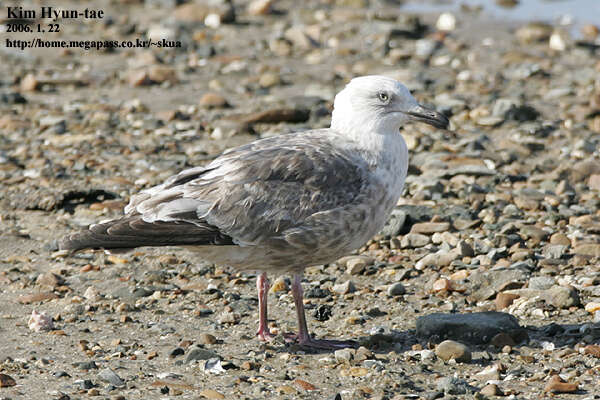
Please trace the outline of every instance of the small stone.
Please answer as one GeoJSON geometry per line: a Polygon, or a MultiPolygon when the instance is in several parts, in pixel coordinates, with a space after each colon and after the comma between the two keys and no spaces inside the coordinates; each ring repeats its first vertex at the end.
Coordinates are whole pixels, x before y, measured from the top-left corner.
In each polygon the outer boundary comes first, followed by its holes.
{"type": "Polygon", "coordinates": [[[346,282],[338,284],[333,286],[333,292],[337,293],[338,294],[347,294],[352,293],[356,291],[356,287],[352,281],[346,281],[346,282]]]}
{"type": "Polygon", "coordinates": [[[600,358],[600,345],[588,345],[584,347],[583,352],[584,354],[591,355],[595,357],[600,358]]]}
{"type": "Polygon", "coordinates": [[[91,301],[98,301],[101,297],[99,292],[97,288],[91,286],[86,289],[86,290],[83,295],[84,298],[91,301]]]}
{"type": "Polygon", "coordinates": [[[486,396],[502,396],[503,394],[500,390],[496,384],[486,384],[480,391],[480,393],[486,396]]]}
{"type": "Polygon", "coordinates": [[[477,344],[487,344],[497,334],[501,332],[506,332],[518,343],[526,338],[527,332],[524,328],[520,327],[517,319],[510,314],[497,312],[474,312],[476,313],[454,314],[449,314],[435,313],[417,318],[416,325],[416,333],[418,337],[425,339],[434,338],[460,340],[461,342],[477,344]]]}
{"type": "Polygon", "coordinates": [[[518,294],[515,294],[502,292],[497,294],[495,301],[496,310],[501,311],[506,308],[510,306],[514,301],[515,300],[520,297],[518,294]]]}
{"type": "Polygon", "coordinates": [[[274,0],[253,0],[248,4],[247,8],[248,14],[255,16],[266,15],[270,13],[274,0]]]}
{"type": "Polygon", "coordinates": [[[457,247],[462,258],[463,257],[474,257],[475,255],[474,250],[470,244],[463,240],[459,240],[457,247]]]}
{"type": "Polygon", "coordinates": [[[452,291],[452,284],[448,279],[442,278],[437,280],[433,283],[432,290],[435,292],[452,291]]]}
{"type": "Polygon", "coordinates": [[[448,231],[450,227],[450,223],[446,222],[427,222],[423,223],[417,223],[413,225],[410,232],[413,233],[432,234],[436,232],[443,232],[448,231]]]}
{"type": "Polygon", "coordinates": [[[600,243],[586,243],[577,245],[574,247],[573,252],[575,254],[594,257],[600,257],[600,243]]]}
{"type": "Polygon", "coordinates": [[[216,337],[210,334],[206,333],[201,333],[198,337],[198,342],[201,344],[215,344],[217,341],[216,337]]]}
{"type": "Polygon", "coordinates": [[[126,77],[127,82],[133,87],[136,87],[150,84],[151,82],[148,75],[147,71],[144,69],[135,69],[127,72],[126,77]]]}
{"type": "Polygon", "coordinates": [[[204,360],[208,360],[214,358],[219,358],[218,354],[210,350],[208,350],[198,346],[194,346],[189,352],[186,358],[185,363],[189,363],[193,361],[200,360],[200,361],[204,360]]]}
{"type": "Polygon", "coordinates": [[[452,261],[456,260],[460,256],[457,250],[450,251],[440,250],[439,252],[433,253],[428,254],[422,258],[414,265],[417,270],[422,270],[427,267],[433,266],[434,267],[442,267],[450,265],[452,261]]]}
{"type": "Polygon", "coordinates": [[[562,380],[558,375],[553,375],[543,389],[546,394],[550,392],[555,393],[572,393],[578,391],[578,385],[574,383],[567,383],[562,380]]]}
{"type": "Polygon", "coordinates": [[[595,313],[595,312],[600,310],[600,302],[590,302],[585,305],[585,310],[590,313],[595,313]]]}
{"type": "Polygon", "coordinates": [[[346,273],[353,275],[359,275],[364,271],[366,267],[372,263],[369,262],[370,260],[364,257],[354,257],[347,260],[346,265],[346,273]]]}
{"type": "Polygon", "coordinates": [[[240,319],[240,317],[237,313],[231,312],[223,312],[219,317],[218,319],[217,319],[220,324],[235,324],[239,323],[240,319]]]}
{"type": "Polygon", "coordinates": [[[289,289],[288,285],[285,278],[283,277],[278,277],[273,283],[270,290],[271,293],[287,292],[289,289]]]}
{"type": "Polygon", "coordinates": [[[549,289],[542,291],[541,296],[543,300],[557,308],[568,308],[572,306],[576,306],[580,304],[579,296],[577,291],[574,287],[570,287],[560,286],[556,285],[549,289]]]}
{"type": "Polygon", "coordinates": [[[33,91],[37,90],[40,85],[39,81],[37,79],[32,73],[28,74],[21,80],[20,85],[21,90],[26,92],[29,91],[33,91]]]}
{"type": "Polygon", "coordinates": [[[317,387],[310,383],[306,381],[300,379],[296,379],[295,378],[294,383],[303,389],[307,391],[313,391],[317,390],[317,387]]]}
{"type": "Polygon", "coordinates": [[[558,51],[562,51],[566,50],[568,38],[567,37],[566,32],[556,31],[554,32],[553,32],[549,39],[549,47],[553,50],[558,51]]]}
{"type": "Polygon", "coordinates": [[[34,310],[33,310],[28,322],[28,326],[30,330],[32,330],[36,332],[53,330],[54,328],[52,317],[48,316],[44,312],[40,313],[34,310]]]}
{"type": "Polygon", "coordinates": [[[354,358],[355,350],[353,349],[347,348],[345,349],[341,349],[334,352],[335,359],[339,362],[349,362],[354,358]]]}
{"type": "Polygon", "coordinates": [[[298,393],[296,389],[295,389],[291,386],[287,385],[283,385],[276,388],[276,392],[277,392],[280,394],[294,395],[298,393]]]}
{"type": "Polygon", "coordinates": [[[9,387],[16,386],[16,381],[10,376],[6,374],[0,373],[0,387],[9,387]]]}
{"type": "Polygon", "coordinates": [[[148,68],[148,78],[153,82],[157,83],[161,83],[167,81],[174,83],[178,82],[175,69],[171,67],[162,65],[153,65],[148,68]]]}
{"type": "Polygon", "coordinates": [[[442,13],[438,18],[436,23],[436,27],[438,30],[445,31],[453,31],[456,27],[456,18],[453,14],[446,12],[447,13],[442,13]]]}
{"type": "Polygon", "coordinates": [[[199,102],[200,106],[211,109],[214,108],[225,108],[230,106],[227,101],[222,95],[212,92],[205,93],[200,99],[199,102]]]}
{"type": "Polygon", "coordinates": [[[600,191],[600,174],[592,174],[588,179],[588,186],[591,190],[600,191]]]}
{"type": "Polygon", "coordinates": [[[465,394],[469,392],[472,392],[476,389],[472,387],[464,380],[460,379],[456,377],[444,377],[438,379],[436,383],[436,388],[442,391],[447,394],[452,395],[456,395],[465,394]]]}
{"type": "Polygon", "coordinates": [[[461,343],[451,340],[445,340],[436,346],[435,350],[435,354],[440,358],[445,361],[452,359],[456,360],[458,362],[470,362],[472,357],[471,353],[467,346],[461,343]]]}
{"type": "Polygon", "coordinates": [[[168,353],[168,355],[170,358],[174,358],[181,355],[185,354],[185,350],[181,347],[176,347],[168,353]]]}
{"type": "Polygon", "coordinates": [[[553,28],[550,24],[539,22],[532,22],[516,30],[516,34],[517,38],[523,43],[528,44],[533,42],[537,42],[544,41],[549,39],[552,32],[553,28]]]}
{"type": "Polygon", "coordinates": [[[125,383],[121,377],[115,373],[112,369],[108,368],[105,368],[100,371],[98,375],[99,379],[103,381],[107,382],[114,386],[119,387],[120,387],[126,384],[125,383]]]}
{"type": "Polygon", "coordinates": [[[398,282],[396,282],[388,287],[387,292],[388,296],[397,296],[402,295],[406,293],[406,289],[402,283],[398,282]]]}
{"type": "Polygon", "coordinates": [[[219,392],[212,389],[204,389],[199,393],[201,397],[209,399],[219,400],[221,399],[225,399],[225,396],[219,392]]]}
{"type": "Polygon", "coordinates": [[[490,344],[491,344],[498,348],[502,348],[505,346],[515,346],[516,344],[513,338],[509,335],[506,333],[502,332],[497,334],[491,339],[490,344]]]}
{"type": "Polygon", "coordinates": [[[586,24],[581,27],[581,32],[586,39],[589,40],[594,40],[600,33],[600,29],[598,26],[591,24],[586,24]]]}
{"type": "Polygon", "coordinates": [[[48,272],[43,274],[39,275],[36,281],[37,284],[42,286],[46,286],[54,288],[63,285],[65,282],[63,277],[57,274],[51,273],[52,272],[48,272]]]}
{"type": "Polygon", "coordinates": [[[401,248],[416,248],[425,246],[430,243],[431,239],[429,236],[418,233],[408,233],[402,237],[400,244],[401,248]]]}
{"type": "Polygon", "coordinates": [[[259,81],[259,85],[263,88],[270,88],[279,84],[280,84],[281,80],[279,74],[275,73],[265,73],[260,76],[259,81]]]}
{"type": "Polygon", "coordinates": [[[484,116],[477,119],[477,124],[483,126],[490,127],[494,127],[499,125],[503,123],[505,118],[501,117],[489,116],[484,116]]]}

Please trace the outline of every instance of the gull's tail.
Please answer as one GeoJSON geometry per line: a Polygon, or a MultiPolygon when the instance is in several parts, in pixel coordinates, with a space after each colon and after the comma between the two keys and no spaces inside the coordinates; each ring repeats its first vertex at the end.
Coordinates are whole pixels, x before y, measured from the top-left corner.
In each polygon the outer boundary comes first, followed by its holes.
{"type": "Polygon", "coordinates": [[[129,216],[99,224],[92,225],[86,230],[66,236],[59,241],[59,249],[74,251],[86,249],[124,250],[147,246],[183,246],[206,245],[234,245],[232,238],[220,232],[216,227],[209,225],[199,225],[182,221],[167,221],[147,222],[142,219],[141,215],[129,216]]]}

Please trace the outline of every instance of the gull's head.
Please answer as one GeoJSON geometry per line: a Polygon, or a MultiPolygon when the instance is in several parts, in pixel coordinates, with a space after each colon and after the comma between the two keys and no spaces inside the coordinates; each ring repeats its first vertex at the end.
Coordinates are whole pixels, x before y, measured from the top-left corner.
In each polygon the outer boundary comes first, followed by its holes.
{"type": "Polygon", "coordinates": [[[442,114],[434,110],[427,109],[419,104],[404,85],[394,79],[382,76],[363,76],[351,80],[343,90],[336,95],[332,117],[331,128],[342,131],[373,130],[383,134],[388,133],[398,133],[400,127],[405,123],[411,121],[418,121],[427,123],[441,129],[446,129],[449,123],[448,119],[442,114]]]}

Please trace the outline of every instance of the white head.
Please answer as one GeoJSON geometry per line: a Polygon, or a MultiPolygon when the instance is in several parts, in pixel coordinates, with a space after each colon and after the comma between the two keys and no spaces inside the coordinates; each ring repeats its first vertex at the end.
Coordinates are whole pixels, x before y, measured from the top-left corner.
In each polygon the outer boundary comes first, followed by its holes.
{"type": "Polygon", "coordinates": [[[373,75],[360,77],[352,79],[343,90],[336,95],[332,117],[331,128],[343,132],[354,132],[358,129],[362,131],[368,130],[383,134],[398,133],[400,127],[406,122],[413,120],[421,121],[443,129],[447,128],[449,121],[445,116],[435,111],[427,109],[418,104],[407,88],[399,82],[391,78],[373,75]]]}

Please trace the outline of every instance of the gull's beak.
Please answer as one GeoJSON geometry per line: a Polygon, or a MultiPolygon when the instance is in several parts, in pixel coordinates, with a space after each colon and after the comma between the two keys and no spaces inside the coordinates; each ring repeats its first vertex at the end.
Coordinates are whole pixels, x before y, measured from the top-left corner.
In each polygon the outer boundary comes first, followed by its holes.
{"type": "Polygon", "coordinates": [[[403,112],[406,114],[413,120],[423,122],[431,125],[437,128],[446,130],[448,128],[449,122],[448,118],[444,115],[434,110],[428,109],[418,104],[412,108],[408,111],[403,112]]]}

